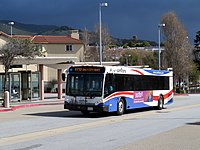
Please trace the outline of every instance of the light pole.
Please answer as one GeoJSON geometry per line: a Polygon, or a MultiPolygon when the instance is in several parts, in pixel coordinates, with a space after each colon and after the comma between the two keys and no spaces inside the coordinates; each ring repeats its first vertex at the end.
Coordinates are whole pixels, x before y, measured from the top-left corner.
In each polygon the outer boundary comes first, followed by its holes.
{"type": "Polygon", "coordinates": [[[159,53],[158,51],[159,55],[159,59],[158,57],[159,61],[159,67],[158,65],[159,71],[161,67],[161,63],[160,56],[161,54],[160,43],[161,29],[163,27],[165,27],[165,24],[158,24],[158,49],[159,53]]]}
{"type": "Polygon", "coordinates": [[[11,38],[13,34],[12,27],[14,24],[13,20],[12,22],[7,23],[11,26],[11,34],[10,32],[11,38]]]}
{"type": "Polygon", "coordinates": [[[100,3],[99,6],[99,19],[100,29],[99,33],[100,31],[100,50],[99,54],[100,60],[100,65],[102,65],[102,39],[101,26],[101,7],[107,7],[108,5],[108,3],[100,3]]]}
{"type": "Polygon", "coordinates": [[[131,55],[125,55],[126,61],[126,66],[129,66],[129,57],[131,57],[131,55]]]}

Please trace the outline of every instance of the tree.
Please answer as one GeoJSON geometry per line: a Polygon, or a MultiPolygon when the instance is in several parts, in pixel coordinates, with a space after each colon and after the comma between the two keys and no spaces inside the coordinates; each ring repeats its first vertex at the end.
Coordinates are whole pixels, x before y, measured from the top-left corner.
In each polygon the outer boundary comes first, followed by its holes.
{"type": "Polygon", "coordinates": [[[90,39],[90,36],[89,36],[87,28],[86,27],[83,31],[82,35],[83,39],[84,46],[85,48],[84,47],[83,58],[84,56],[83,61],[86,61],[87,54],[86,56],[88,48],[90,39]]]}
{"type": "Polygon", "coordinates": [[[87,29],[85,28],[82,34],[84,45],[85,49],[84,47],[84,61],[86,61],[87,56],[88,58],[87,54],[88,50],[89,50],[89,46],[90,36],[87,29]]]}
{"type": "Polygon", "coordinates": [[[193,82],[191,83],[196,84],[196,81],[198,81],[200,76],[200,70],[198,70],[198,66],[200,66],[198,64],[194,63],[192,73],[192,75],[190,75],[190,82],[193,82]]]}
{"type": "Polygon", "coordinates": [[[143,66],[147,65],[152,68],[155,68],[156,64],[156,58],[154,54],[154,52],[150,51],[143,50],[139,50],[135,49],[136,50],[126,50],[124,51],[126,52],[122,53],[122,57],[120,58],[120,62],[122,65],[126,65],[127,62],[128,64],[128,65],[132,66],[136,66],[140,65],[143,66]]]}
{"type": "Polygon", "coordinates": [[[151,46],[149,42],[147,41],[143,41],[142,43],[143,47],[147,47],[151,46]]]}
{"type": "Polygon", "coordinates": [[[86,61],[89,62],[98,62],[99,60],[99,50],[97,46],[90,46],[87,51],[86,54],[87,58],[86,56],[86,61]]]}
{"type": "Polygon", "coordinates": [[[194,41],[195,46],[194,53],[195,57],[195,61],[197,61],[200,68],[200,31],[199,31],[195,33],[197,34],[196,35],[194,41]]]}
{"type": "Polygon", "coordinates": [[[200,48],[200,31],[196,32],[196,35],[194,40],[195,46],[195,47],[200,48]]]}
{"type": "Polygon", "coordinates": [[[31,42],[30,40],[26,39],[10,39],[10,41],[1,47],[0,48],[0,61],[4,67],[5,72],[4,85],[4,91],[8,90],[8,81],[7,83],[8,73],[9,69],[11,69],[11,65],[12,66],[15,59],[16,58],[24,57],[28,59],[31,59],[35,57],[36,56],[41,56],[42,54],[41,48],[40,50],[38,46],[37,46],[32,43],[31,42]]]}
{"type": "Polygon", "coordinates": [[[134,43],[136,43],[138,39],[137,35],[133,35],[132,39],[134,43]]]}
{"type": "MultiPolygon", "coordinates": [[[[102,25],[101,33],[102,35],[102,48],[103,60],[111,60],[109,49],[109,45],[111,44],[111,39],[110,35],[108,31],[108,28],[104,25],[102,25]]],[[[99,40],[100,34],[99,26],[97,25],[95,25],[95,38],[96,44],[97,42],[99,46],[100,44],[99,45],[100,38],[99,40]]]]}
{"type": "Polygon", "coordinates": [[[132,41],[130,41],[127,43],[128,47],[134,47],[135,45],[136,44],[132,41]]]}
{"type": "Polygon", "coordinates": [[[163,55],[164,57],[163,63],[162,67],[169,68],[173,68],[175,81],[180,81],[185,79],[189,77],[188,76],[192,71],[193,66],[192,53],[192,47],[189,41],[187,32],[183,25],[178,19],[175,13],[173,12],[169,12],[164,15],[163,15],[160,22],[167,25],[161,29],[164,29],[162,30],[164,35],[164,42],[165,50],[163,55]]]}

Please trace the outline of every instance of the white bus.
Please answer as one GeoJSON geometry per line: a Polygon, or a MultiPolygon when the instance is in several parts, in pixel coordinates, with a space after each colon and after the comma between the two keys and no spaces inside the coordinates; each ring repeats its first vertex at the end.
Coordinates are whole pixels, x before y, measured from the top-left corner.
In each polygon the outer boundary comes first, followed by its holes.
{"type": "Polygon", "coordinates": [[[66,94],[64,104],[65,109],[80,111],[84,114],[88,114],[90,112],[115,112],[119,115],[123,114],[127,110],[138,108],[155,106],[159,109],[162,109],[164,104],[165,105],[169,104],[173,102],[173,71],[163,70],[154,70],[147,68],[140,69],[128,66],[112,66],[90,65],[83,65],[81,66],[72,66],[65,71],[63,78],[67,79],[66,80],[66,94]]]}

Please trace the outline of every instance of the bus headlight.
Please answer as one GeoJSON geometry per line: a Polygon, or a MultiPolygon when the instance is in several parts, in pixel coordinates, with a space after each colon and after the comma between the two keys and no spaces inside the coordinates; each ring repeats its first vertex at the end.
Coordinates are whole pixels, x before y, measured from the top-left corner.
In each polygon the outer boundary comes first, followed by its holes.
{"type": "Polygon", "coordinates": [[[97,105],[103,102],[102,98],[101,100],[99,100],[94,104],[97,105]]]}

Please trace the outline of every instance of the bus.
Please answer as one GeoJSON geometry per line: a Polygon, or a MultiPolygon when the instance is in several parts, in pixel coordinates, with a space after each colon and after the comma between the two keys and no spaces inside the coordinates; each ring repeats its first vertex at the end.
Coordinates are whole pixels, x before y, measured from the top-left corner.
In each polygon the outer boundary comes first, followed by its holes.
{"type": "Polygon", "coordinates": [[[66,85],[64,105],[64,109],[80,111],[84,114],[87,114],[91,112],[115,112],[119,115],[121,115],[127,110],[146,107],[152,107],[156,106],[159,110],[163,109],[164,105],[168,104],[173,103],[173,70],[155,70],[148,68],[137,68],[129,66],[113,66],[91,65],[75,65],[68,68],[63,74],[62,78],[66,81],[66,85]]]}

